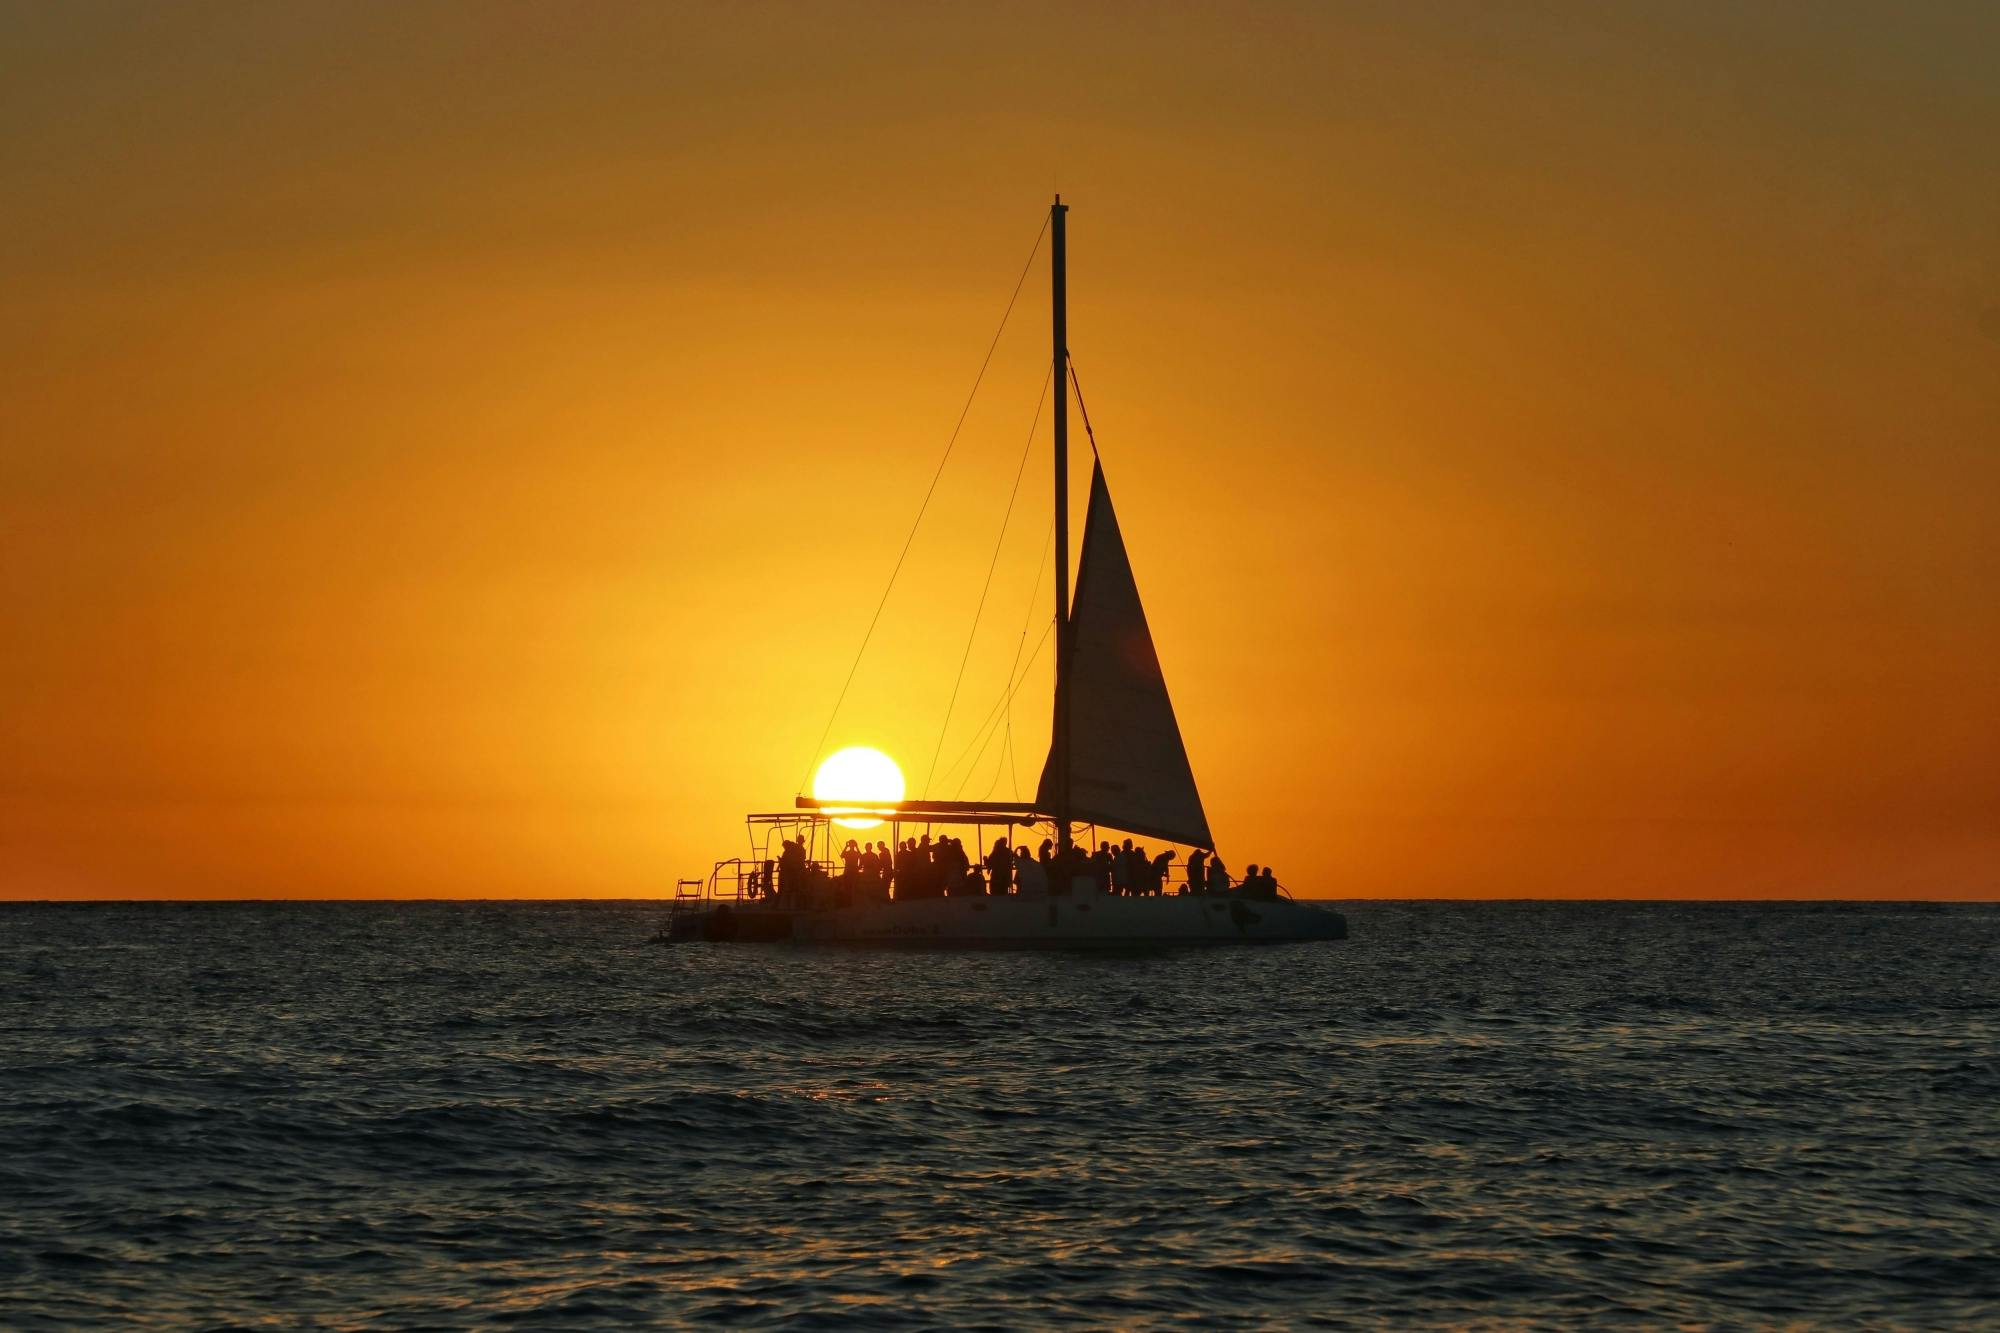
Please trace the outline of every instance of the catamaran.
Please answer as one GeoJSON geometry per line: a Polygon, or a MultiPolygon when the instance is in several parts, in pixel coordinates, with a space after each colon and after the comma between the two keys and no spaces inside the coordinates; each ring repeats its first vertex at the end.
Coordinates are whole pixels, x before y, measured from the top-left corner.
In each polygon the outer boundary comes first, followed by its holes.
{"type": "Polygon", "coordinates": [[[680,881],[661,941],[742,941],[945,948],[1113,949],[1343,939],[1345,919],[1331,908],[1295,900],[1273,882],[1243,891],[1202,883],[1144,896],[1109,893],[1076,834],[1110,829],[1213,853],[1215,844],[1170,699],[1100,460],[1093,467],[1073,599],[1069,574],[1068,388],[1075,378],[1067,350],[1065,206],[1057,195],[1050,212],[1053,342],[1055,677],[1051,743],[1033,802],[916,799],[877,803],[798,796],[791,810],[748,815],[753,855],[718,862],[707,876],[680,881]],[[1052,850],[1041,891],[885,898],[879,894],[836,891],[836,839],[861,821],[887,826],[900,848],[908,828],[972,828],[975,850],[994,832],[1013,845],[1018,827],[1047,829],[1052,850]],[[805,873],[788,884],[770,843],[781,836],[805,873]]]}

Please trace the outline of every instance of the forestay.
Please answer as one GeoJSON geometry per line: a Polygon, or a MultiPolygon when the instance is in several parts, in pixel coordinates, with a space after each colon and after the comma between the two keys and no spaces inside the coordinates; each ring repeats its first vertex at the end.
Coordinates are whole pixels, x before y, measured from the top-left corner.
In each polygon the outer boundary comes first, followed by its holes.
{"type": "MultiPolygon", "coordinates": [[[[1070,682],[1071,742],[1071,819],[1196,846],[1214,846],[1100,464],[1094,470],[1071,615],[1073,642],[1070,682]]],[[[1045,812],[1057,809],[1056,757],[1052,752],[1041,777],[1037,803],[1045,812]]]]}

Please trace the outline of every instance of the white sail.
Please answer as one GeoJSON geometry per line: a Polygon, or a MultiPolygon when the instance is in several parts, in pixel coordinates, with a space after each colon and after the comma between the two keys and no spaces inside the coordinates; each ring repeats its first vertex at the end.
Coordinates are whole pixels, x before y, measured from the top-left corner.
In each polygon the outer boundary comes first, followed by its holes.
{"type": "MultiPolygon", "coordinates": [[[[1070,818],[1202,848],[1214,845],[1100,465],[1094,468],[1071,616],[1073,643],[1070,677],[1070,818]]],[[[1036,805],[1048,813],[1057,809],[1057,756],[1052,752],[1042,774],[1036,805]]]]}

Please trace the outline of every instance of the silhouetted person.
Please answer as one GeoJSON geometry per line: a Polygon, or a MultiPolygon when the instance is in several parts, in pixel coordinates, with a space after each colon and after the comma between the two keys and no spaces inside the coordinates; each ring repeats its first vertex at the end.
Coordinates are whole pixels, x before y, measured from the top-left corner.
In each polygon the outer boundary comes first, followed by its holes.
{"type": "Polygon", "coordinates": [[[962,859],[956,851],[953,839],[947,835],[941,836],[934,848],[934,853],[937,875],[937,895],[942,896],[954,896],[963,892],[963,874],[962,859]]]}
{"type": "Polygon", "coordinates": [[[1148,892],[1154,896],[1163,896],[1171,864],[1176,854],[1172,849],[1167,849],[1154,858],[1150,864],[1148,892]]]}
{"type": "Polygon", "coordinates": [[[1005,837],[997,839],[986,860],[990,876],[990,891],[996,896],[1006,895],[1011,889],[1014,878],[1014,854],[1005,837]]]}
{"type": "Polygon", "coordinates": [[[945,896],[949,884],[954,875],[953,859],[950,852],[948,837],[942,835],[931,845],[931,875],[929,887],[929,897],[945,896]]]}
{"type": "Polygon", "coordinates": [[[1099,849],[1089,860],[1088,872],[1094,880],[1096,891],[1102,895],[1111,891],[1113,878],[1114,858],[1110,843],[1106,842],[1101,844],[1099,849]]]}
{"type": "Polygon", "coordinates": [[[1186,864],[1187,878],[1182,890],[1186,893],[1198,894],[1206,892],[1206,866],[1208,855],[1207,850],[1196,848],[1189,856],[1186,864]]]}
{"type": "Polygon", "coordinates": [[[1047,870],[1049,881],[1049,893],[1053,896],[1068,896],[1072,894],[1074,881],[1083,871],[1088,859],[1081,847],[1073,844],[1069,848],[1057,850],[1047,862],[1047,870]]]}
{"type": "Polygon", "coordinates": [[[1223,895],[1228,893],[1230,886],[1230,877],[1220,856],[1213,856],[1209,863],[1207,874],[1207,890],[1210,894],[1223,895]]]}
{"type": "Polygon", "coordinates": [[[794,901],[806,888],[808,866],[807,851],[803,840],[785,839],[783,843],[783,849],[779,864],[779,901],[789,903],[794,901]]]}
{"type": "Polygon", "coordinates": [[[951,878],[952,892],[962,895],[968,893],[975,880],[983,891],[984,881],[979,877],[979,867],[964,850],[961,841],[953,837],[948,872],[951,878]]]}
{"type": "Polygon", "coordinates": [[[1044,864],[1031,855],[1026,845],[1022,845],[1017,848],[1014,862],[1017,893],[1022,896],[1046,896],[1049,890],[1049,880],[1044,864]]]}

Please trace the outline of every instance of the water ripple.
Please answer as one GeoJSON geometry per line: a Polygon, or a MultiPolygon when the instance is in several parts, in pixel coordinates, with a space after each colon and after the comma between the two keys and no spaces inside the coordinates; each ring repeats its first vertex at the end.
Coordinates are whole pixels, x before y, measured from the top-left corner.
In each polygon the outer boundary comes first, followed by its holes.
{"type": "Polygon", "coordinates": [[[2000,986],[2000,911],[1781,906],[1354,904],[1346,944],[1108,958],[862,954],[643,944],[654,910],[630,904],[0,907],[0,1327],[289,1325],[451,1328],[676,1323],[797,1328],[870,1327],[1421,1325],[1989,1326],[2000,1321],[2000,986]]]}

